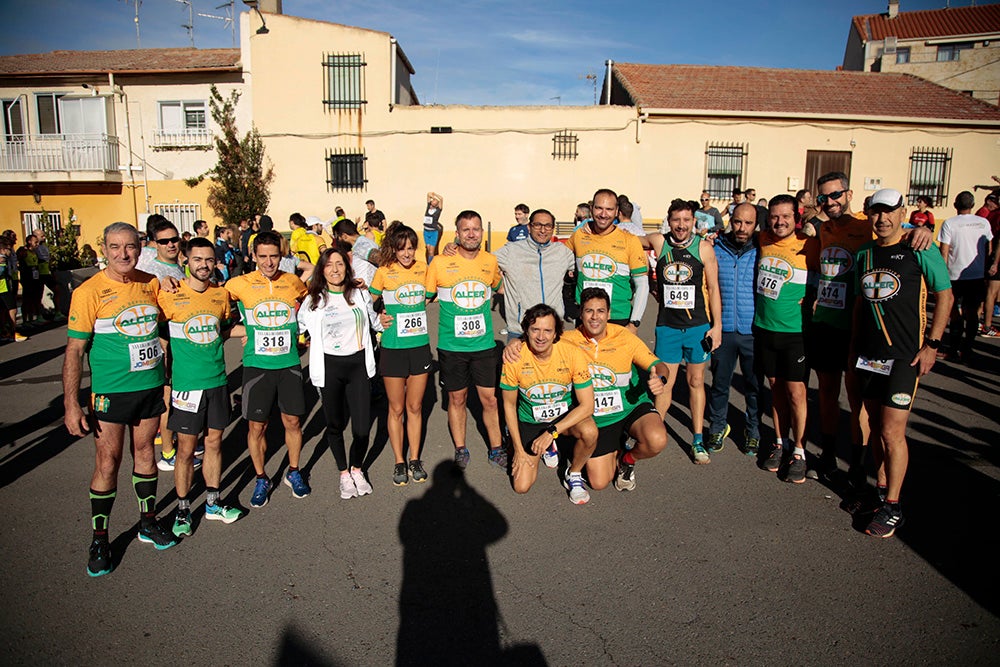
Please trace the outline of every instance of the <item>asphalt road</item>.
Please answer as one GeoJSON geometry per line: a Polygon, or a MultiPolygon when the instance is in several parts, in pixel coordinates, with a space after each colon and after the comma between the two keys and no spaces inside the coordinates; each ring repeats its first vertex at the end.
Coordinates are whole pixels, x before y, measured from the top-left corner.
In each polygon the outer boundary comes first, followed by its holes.
{"type": "MultiPolygon", "coordinates": [[[[492,665],[999,664],[1000,634],[996,532],[1000,493],[998,341],[979,339],[975,368],[940,363],[919,390],[910,427],[911,470],[902,496],[908,523],[889,541],[866,537],[841,508],[837,491],[813,481],[790,485],[757,468],[730,440],[709,466],[695,466],[679,443],[690,439],[682,379],[668,422],[671,443],[660,457],[638,464],[636,492],[594,491],[589,506],[574,506],[549,470],[527,496],[514,495],[505,474],[487,465],[485,444],[471,435],[472,463],[464,476],[454,474],[445,414],[438,393],[428,399],[429,427],[423,458],[432,480],[395,489],[390,483],[392,457],[388,446],[370,464],[373,496],[340,500],[333,458],[322,442],[322,416],[314,406],[304,430],[313,495],[297,500],[279,483],[268,505],[232,525],[204,522],[181,545],[161,553],[134,539],[137,508],[125,463],[110,527],[117,569],[99,580],[84,575],[90,534],[87,490],[93,463],[92,439],[73,440],[62,426],[61,363],[66,328],[57,326],[21,344],[0,346],[0,523],[2,663],[7,664],[358,665],[429,664],[492,665]]],[[[224,498],[247,507],[253,486],[242,423],[235,419],[225,438],[224,498]]],[[[267,469],[276,481],[288,464],[279,431],[273,431],[267,469]]],[[[160,473],[159,513],[169,518],[175,504],[171,473],[160,473]]],[[[239,384],[236,341],[227,347],[233,388],[239,384]]],[[[652,308],[640,333],[652,340],[652,308]]],[[[201,516],[203,485],[197,483],[196,518],[201,516]]],[[[743,406],[734,392],[733,415],[743,406]]]]}

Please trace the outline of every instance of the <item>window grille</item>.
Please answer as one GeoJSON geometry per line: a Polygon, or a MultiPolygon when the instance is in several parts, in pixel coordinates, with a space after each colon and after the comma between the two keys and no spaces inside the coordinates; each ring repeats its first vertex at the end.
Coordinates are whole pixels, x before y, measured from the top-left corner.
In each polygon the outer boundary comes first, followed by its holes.
{"type": "Polygon", "coordinates": [[[186,232],[194,233],[194,221],[201,219],[200,205],[196,203],[178,203],[157,204],[154,205],[154,212],[163,216],[173,223],[181,233],[186,232]]]}
{"type": "Polygon", "coordinates": [[[705,188],[713,199],[729,199],[734,189],[742,188],[745,179],[746,159],[748,153],[746,144],[730,143],[717,143],[706,146],[706,183],[705,188]]]}
{"type": "Polygon", "coordinates": [[[325,54],[323,62],[324,74],[324,103],[328,109],[359,109],[368,102],[365,98],[365,79],[364,75],[366,65],[362,54],[325,54]]]}
{"type": "Polygon", "coordinates": [[[366,157],[363,152],[359,152],[348,149],[328,150],[325,158],[328,164],[328,176],[327,183],[328,189],[364,189],[367,182],[365,175],[365,165],[366,157]]]}
{"type": "Polygon", "coordinates": [[[947,204],[952,152],[951,148],[915,147],[911,150],[909,188],[907,199],[909,204],[915,204],[917,196],[927,196],[931,198],[935,207],[947,204]]]}
{"type": "Polygon", "coordinates": [[[567,130],[556,133],[553,137],[553,151],[552,155],[554,159],[575,159],[578,155],[578,135],[570,132],[567,130]]]}

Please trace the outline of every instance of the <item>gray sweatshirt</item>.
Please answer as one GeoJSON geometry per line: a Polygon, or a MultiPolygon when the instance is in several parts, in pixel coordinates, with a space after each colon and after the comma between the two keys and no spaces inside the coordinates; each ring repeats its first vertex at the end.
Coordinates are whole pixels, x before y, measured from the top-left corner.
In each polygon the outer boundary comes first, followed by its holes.
{"type": "Polygon", "coordinates": [[[561,319],[565,313],[562,294],[563,280],[566,273],[575,268],[574,253],[562,243],[552,241],[542,246],[529,237],[525,239],[507,243],[494,253],[504,276],[504,298],[508,317],[507,328],[511,334],[522,334],[520,322],[526,310],[542,302],[555,309],[561,319]]]}

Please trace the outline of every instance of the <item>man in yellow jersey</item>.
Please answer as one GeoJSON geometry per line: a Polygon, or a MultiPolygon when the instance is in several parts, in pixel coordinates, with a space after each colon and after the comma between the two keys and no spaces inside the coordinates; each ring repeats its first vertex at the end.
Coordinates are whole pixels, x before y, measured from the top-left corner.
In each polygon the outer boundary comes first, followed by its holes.
{"type": "Polygon", "coordinates": [[[466,405],[469,384],[474,384],[482,407],[482,415],[489,440],[489,462],[506,470],[508,454],[502,445],[497,401],[495,391],[497,360],[490,305],[493,292],[503,284],[496,257],[481,249],[483,230],[481,217],[475,211],[467,210],[458,214],[456,221],[458,252],[452,256],[436,255],[427,270],[425,290],[428,299],[437,298],[441,304],[438,339],[438,356],[442,387],[448,394],[448,422],[455,449],[455,464],[463,470],[468,464],[471,455],[466,445],[466,405]]]}
{"type": "Polygon", "coordinates": [[[257,270],[229,280],[225,286],[231,298],[236,301],[246,329],[247,340],[243,352],[243,416],[248,422],[248,447],[257,478],[250,505],[256,508],[266,506],[272,484],[265,472],[266,430],[270,413],[276,400],[280,411],[290,464],[283,481],[291,488],[294,497],[303,498],[312,491],[299,469],[302,444],[301,418],[306,412],[301,363],[296,345],[298,336],[297,307],[306,292],[306,286],[296,276],[279,270],[281,236],[272,231],[257,234],[253,242],[253,252],[257,270]]]}
{"type": "Polygon", "coordinates": [[[518,360],[504,364],[500,386],[503,392],[505,418],[513,444],[513,460],[511,472],[514,491],[526,494],[537,478],[539,458],[554,444],[560,435],[568,435],[576,440],[563,483],[573,504],[586,504],[590,498],[583,481],[582,472],[597,443],[598,433],[592,414],[594,392],[586,358],[577,346],[561,340],[562,320],[551,306],[539,304],[528,309],[521,323],[526,345],[521,348],[518,360]]]}
{"type": "Polygon", "coordinates": [[[120,221],[104,229],[102,251],[109,265],[73,291],[68,326],[68,339],[63,368],[65,424],[71,434],[80,438],[93,429],[95,444],[95,467],[90,486],[93,537],[89,552],[87,574],[95,577],[110,573],[112,565],[107,523],[116,497],[116,489],[126,430],[130,435],[133,457],[133,486],[140,505],[139,540],[162,550],[176,545],[176,539],[155,520],[157,475],[153,441],[164,406],[163,395],[164,374],[163,353],[157,330],[160,316],[156,301],[159,285],[155,276],[135,270],[141,246],[137,229],[120,221]],[[85,414],[79,402],[83,354],[88,352],[91,375],[90,415],[85,414]]]}
{"type": "Polygon", "coordinates": [[[214,247],[207,239],[198,237],[191,240],[188,251],[188,264],[191,275],[181,281],[176,292],[159,291],[158,303],[166,318],[172,363],[172,388],[170,396],[169,427],[178,437],[174,476],[178,504],[172,533],[178,537],[192,534],[192,526],[189,495],[195,462],[194,454],[200,434],[206,436],[203,472],[206,486],[205,519],[232,523],[242,516],[241,510],[218,503],[222,464],[221,451],[222,434],[230,420],[230,403],[222,342],[232,335],[243,336],[244,326],[232,327],[228,294],[224,289],[211,284],[217,262],[214,247]]]}

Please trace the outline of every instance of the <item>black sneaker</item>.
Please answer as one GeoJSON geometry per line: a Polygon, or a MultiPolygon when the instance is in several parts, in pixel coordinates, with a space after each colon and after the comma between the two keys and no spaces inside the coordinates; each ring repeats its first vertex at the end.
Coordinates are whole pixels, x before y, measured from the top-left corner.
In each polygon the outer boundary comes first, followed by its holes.
{"type": "Polygon", "coordinates": [[[405,463],[396,463],[394,466],[392,478],[392,483],[396,486],[406,486],[409,480],[409,476],[407,467],[405,463]]]}
{"type": "Polygon", "coordinates": [[[750,436],[748,432],[745,429],[744,436],[745,443],[743,450],[744,454],[750,457],[757,457],[759,449],[759,436],[750,436]]]}
{"type": "Polygon", "coordinates": [[[154,520],[146,525],[140,525],[138,532],[138,539],[142,542],[153,544],[157,550],[163,550],[168,549],[174,546],[179,542],[173,534],[162,527],[159,522],[154,520]]]}
{"type": "Polygon", "coordinates": [[[804,482],[806,477],[806,463],[804,457],[793,453],[793,456],[789,459],[789,463],[785,479],[786,482],[800,484],[804,482]]]}
{"type": "Polygon", "coordinates": [[[778,445],[774,445],[768,457],[763,464],[764,469],[770,472],[777,472],[782,463],[783,455],[783,448],[778,445]]]}
{"type": "Polygon", "coordinates": [[[428,479],[428,475],[422,465],[422,461],[415,459],[409,462],[409,469],[411,477],[415,483],[423,483],[428,479]]]}
{"type": "Polygon", "coordinates": [[[904,523],[904,519],[898,503],[892,504],[885,502],[877,512],[868,526],[865,531],[870,536],[882,538],[888,538],[893,536],[896,529],[904,523]]]}
{"type": "Polygon", "coordinates": [[[89,559],[87,569],[87,574],[91,577],[98,577],[110,573],[112,569],[110,545],[107,539],[95,538],[92,542],[89,548],[89,559]]]}
{"type": "Polygon", "coordinates": [[[814,465],[807,470],[806,475],[809,479],[820,480],[827,483],[831,482],[838,471],[838,466],[836,457],[829,457],[824,455],[814,462],[814,465]]]}
{"type": "Polygon", "coordinates": [[[716,453],[722,451],[724,447],[724,441],[732,429],[727,423],[723,431],[716,433],[711,433],[709,436],[707,446],[709,453],[716,453]]]}

